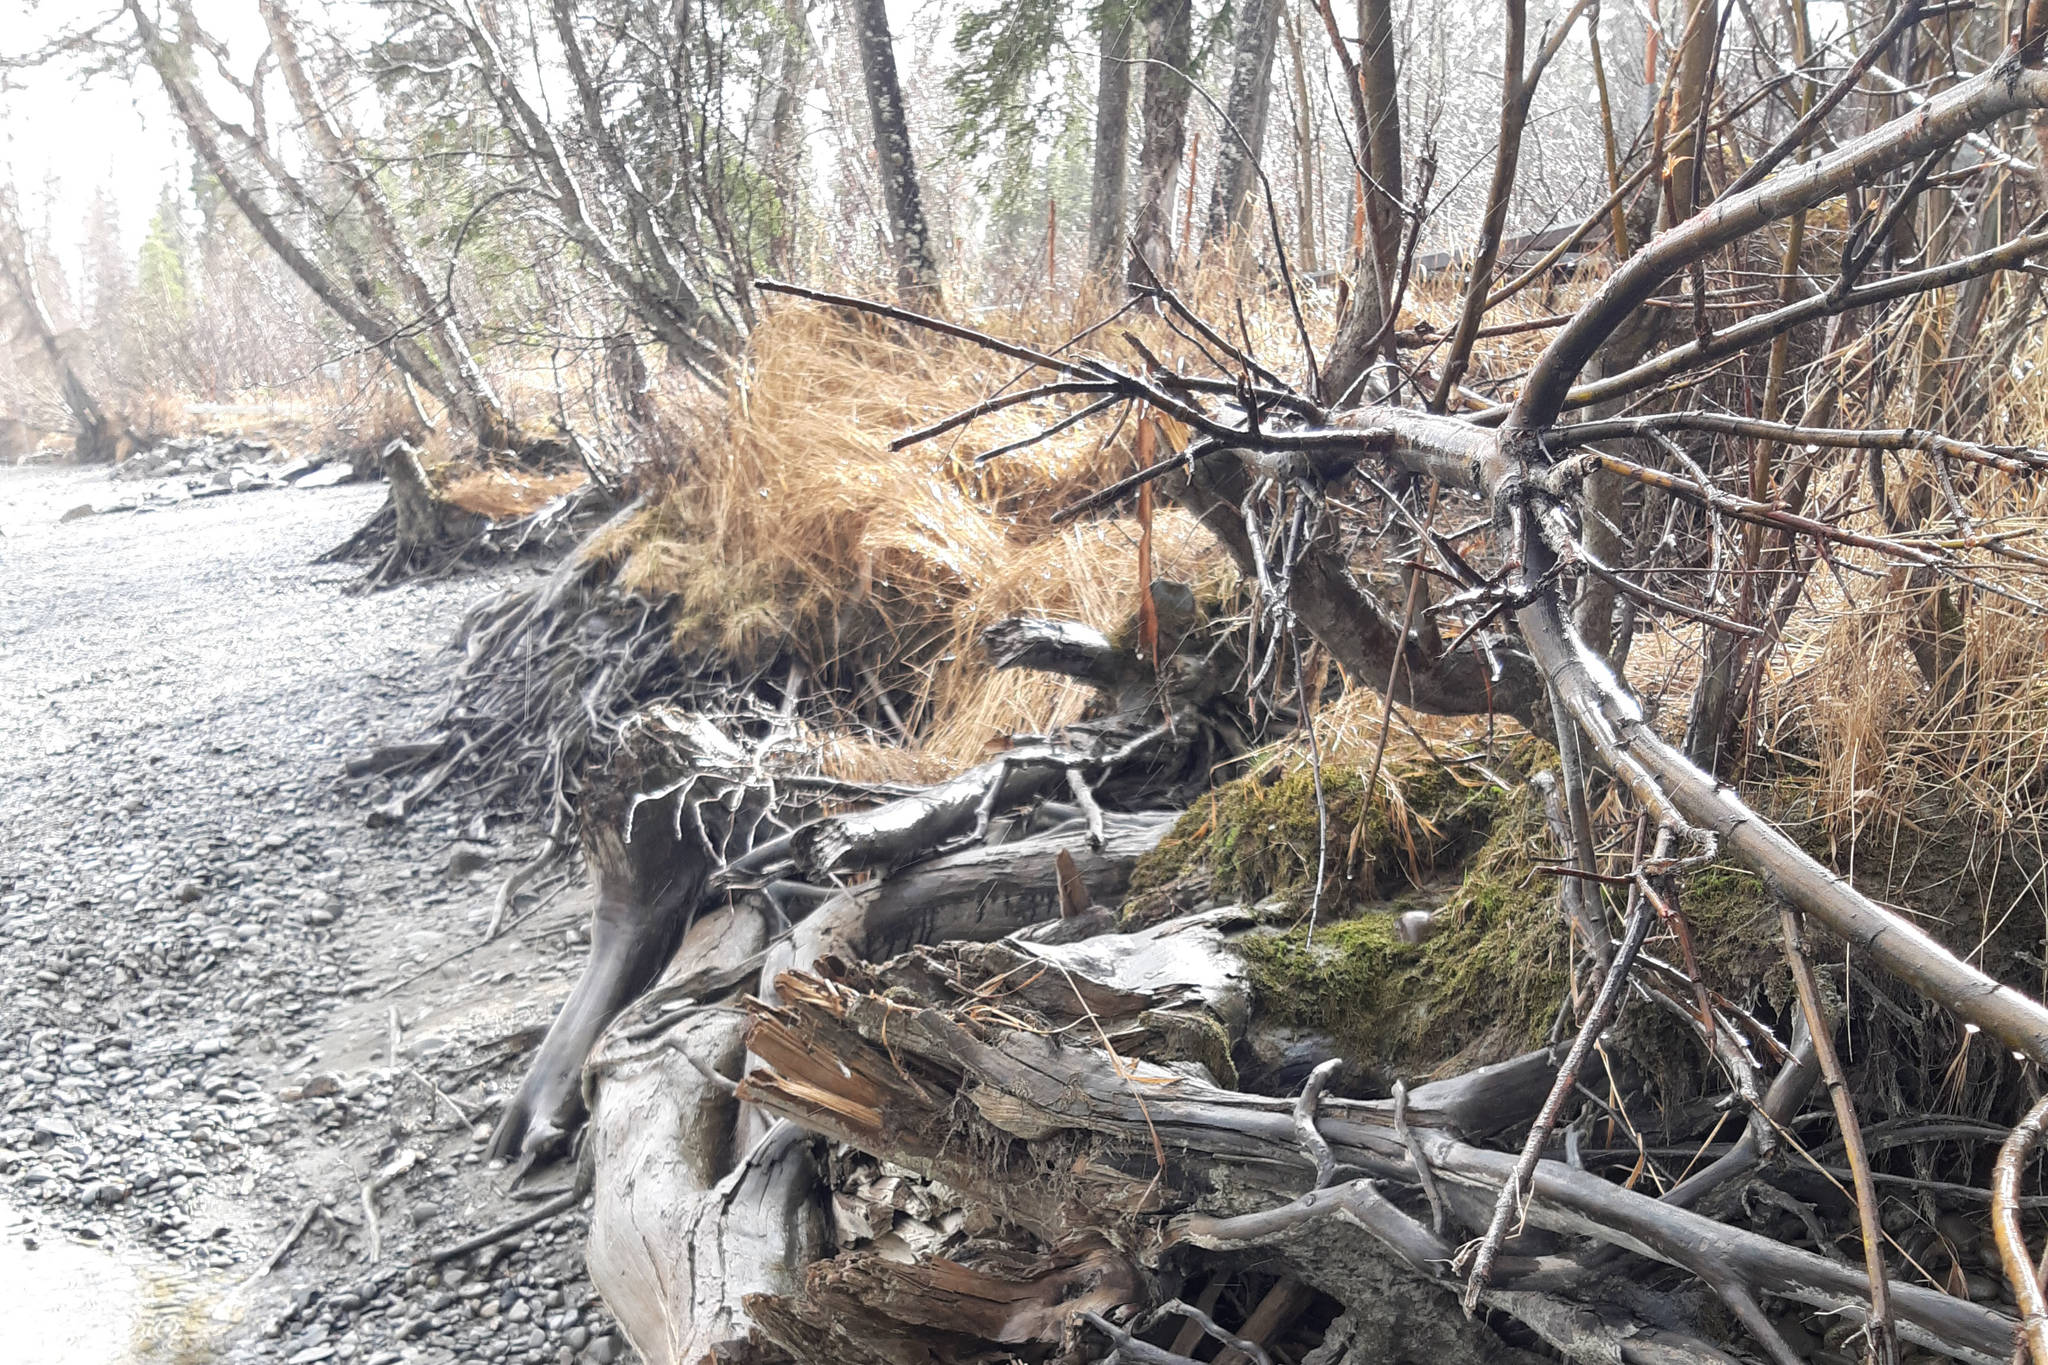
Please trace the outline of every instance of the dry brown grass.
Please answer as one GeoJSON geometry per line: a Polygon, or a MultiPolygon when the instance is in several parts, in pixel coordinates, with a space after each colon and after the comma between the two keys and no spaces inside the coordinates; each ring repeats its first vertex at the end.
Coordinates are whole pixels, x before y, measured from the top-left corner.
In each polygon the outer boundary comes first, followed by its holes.
{"type": "MultiPolygon", "coordinates": [[[[680,647],[753,661],[793,640],[814,665],[857,655],[916,697],[912,710],[929,756],[946,764],[973,760],[996,733],[1050,728],[1076,716],[1085,690],[1050,678],[989,672],[976,644],[981,629],[1006,615],[1040,613],[1116,628],[1136,609],[1136,524],[1126,517],[1055,528],[1052,512],[1135,467],[1135,423],[1106,415],[983,465],[976,454],[1030,436],[1080,405],[1071,398],[1014,407],[897,453],[890,441],[994,395],[1046,379],[978,346],[779,299],[752,338],[740,387],[723,403],[670,395],[661,422],[678,457],[653,505],[594,552],[618,560],[620,585],[672,605],[680,647]]],[[[1194,269],[1181,293],[1207,317],[1243,320],[1253,351],[1282,372],[1301,370],[1299,333],[1285,297],[1250,287],[1218,260],[1194,269]]],[[[1109,295],[1083,292],[1050,309],[995,309],[975,315],[974,325],[1041,349],[1054,350],[1116,309],[1109,295]]],[[[1162,510],[1155,526],[1155,573],[1227,597],[1235,577],[1206,534],[1184,514],[1162,510]]],[[[1126,333],[1169,363],[1207,370],[1195,347],[1155,318],[1130,312],[1079,343],[1126,366],[1140,363],[1126,333]]],[[[1449,319],[1455,289],[1444,284],[1420,290],[1403,323],[1449,319]]],[[[1331,296],[1306,297],[1307,323],[1320,349],[1332,331],[1331,296]]],[[[1542,344],[1540,336],[1507,338],[1487,363],[1510,368],[1542,344]]],[[[1533,290],[1501,310],[1504,318],[1534,316],[1555,302],[1533,290]]]]}
{"type": "Polygon", "coordinates": [[[497,522],[531,514],[550,501],[585,484],[587,476],[580,471],[549,475],[496,466],[460,469],[441,487],[442,496],[457,506],[497,522]]]}
{"type": "MultiPolygon", "coordinates": [[[[681,647],[749,661],[793,641],[815,666],[850,659],[914,694],[913,715],[929,758],[948,765],[973,760],[1000,731],[1047,728],[1076,716],[1085,690],[1052,678],[990,672],[980,658],[979,631],[1005,616],[1038,612],[1117,628],[1136,609],[1138,528],[1129,518],[1053,527],[1051,513],[1134,466],[1133,428],[1105,417],[988,464],[976,465],[976,452],[1030,435],[1069,410],[1047,404],[1016,407],[931,442],[891,453],[889,441],[1001,391],[1019,367],[985,350],[807,306],[781,305],[754,334],[743,383],[728,403],[671,403],[663,416],[682,454],[654,505],[594,552],[618,558],[620,585],[672,604],[681,647]]],[[[1155,522],[1155,574],[1227,593],[1232,577],[1204,532],[1186,515],[1162,510],[1155,522]]],[[[1068,318],[985,316],[978,323],[1039,345],[1057,345],[1074,329],[1110,310],[1085,299],[1068,318]]],[[[1166,353],[1175,342],[1147,318],[1130,326],[1166,353]]]]}
{"type": "MultiPolygon", "coordinates": [[[[2034,604],[2048,598],[2048,578],[2037,565],[1993,561],[1973,575],[1979,587],[1946,579],[1947,636],[1955,651],[1954,671],[1941,686],[1928,682],[1910,646],[1933,625],[1934,590],[1913,588],[1904,574],[1861,552],[1836,553],[1843,574],[1817,570],[1764,679],[1757,720],[1767,767],[1796,783],[1802,812],[1816,819],[1843,865],[1889,859],[1902,834],[1962,841],[1954,852],[1986,870],[2015,855],[2036,867],[2048,866],[2048,619],[2034,604]]],[[[1902,376],[1874,410],[1850,406],[1845,423],[1936,426],[1973,439],[2042,445],[2048,432],[2048,373],[2038,367],[2039,325],[2017,351],[2018,363],[1992,377],[1981,420],[1955,417],[1946,389],[1954,380],[1943,368],[1916,370],[1925,342],[1946,333],[1951,300],[1922,303],[1899,330],[1887,359],[1902,376]]],[[[2012,536],[2009,543],[2036,556],[2048,551],[2048,487],[1987,471],[1963,470],[1956,481],[1977,532],[2012,536]]],[[[1829,479],[1856,507],[1850,524],[1882,532],[1855,455],[1834,468],[1829,479]]],[[[1915,484],[1928,489],[1935,477],[1923,458],[1886,461],[1894,498],[1915,484]]],[[[2024,298],[2005,296],[1982,329],[1989,344],[2024,298]]],[[[1945,502],[1932,494],[1931,528],[1950,530],[1945,502]]],[[[2043,898],[2043,888],[2012,885],[2008,892],[2043,898]]]]}
{"type": "MultiPolygon", "coordinates": [[[[727,401],[669,396],[661,418],[678,457],[650,508],[596,551],[618,562],[621,584],[673,605],[680,647],[755,661],[793,641],[814,665],[857,658],[916,699],[907,714],[926,740],[915,754],[850,738],[831,740],[833,769],[874,778],[932,776],[979,757],[997,733],[1048,728],[1072,717],[1086,700],[1081,689],[1048,678],[990,673],[975,644],[981,628],[1009,613],[1045,613],[1117,627],[1136,604],[1135,525],[1128,517],[1054,528],[1051,512],[1134,466],[1133,427],[1103,417],[984,466],[974,454],[1027,436],[1074,409],[1074,399],[1018,407],[899,453],[888,442],[1019,383],[1021,367],[974,346],[779,300],[754,337],[738,391],[727,401]]],[[[2048,788],[2048,635],[2030,613],[1979,595],[1965,602],[1970,698],[1942,700],[1918,675],[1902,641],[1907,600],[1868,579],[1854,579],[1855,602],[1822,570],[1772,660],[1759,716],[1764,746],[1813,766],[1821,814],[1847,834],[1872,809],[1906,812],[1954,802],[2019,828],[2048,788]]],[[[1182,293],[1208,317],[1234,318],[1240,295],[1254,351],[1284,373],[1301,367],[1296,328],[1284,298],[1251,290],[1218,265],[1199,268],[1182,293]]],[[[1700,663],[1697,627],[1642,621],[1630,676],[1675,734],[1700,663]]],[[[1050,311],[992,310],[971,319],[989,331],[1049,350],[1114,310],[1108,297],[1086,295],[1050,311]]],[[[1229,594],[1231,573],[1200,528],[1178,513],[1157,520],[1158,573],[1229,594]]],[[[1380,702],[1357,689],[1318,720],[1328,761],[1368,764],[1379,743],[1380,702]]],[[[1999,384],[1984,437],[2037,443],[2048,426],[2048,380],[2037,372],[1999,384]]],[[[1131,364],[1126,330],[1170,362],[1202,367],[1191,346],[1153,319],[1132,313],[1084,340],[1082,348],[1131,364]]],[[[1597,262],[1576,278],[1529,289],[1488,317],[1491,324],[1564,312],[1599,281],[1597,262]]],[[[1973,510],[2008,527],[2048,522],[2048,508],[2001,476],[1972,485],[1973,510]]],[[[1526,369],[1552,334],[1540,331],[1481,342],[1470,383],[1509,379],[1526,369]]],[[[1400,321],[1446,329],[1456,313],[1458,277],[1418,282],[1400,321]]],[[[1390,758],[1470,738],[1464,727],[1401,716],[1391,730],[1390,758]]],[[[1909,375],[1878,412],[1847,403],[1837,422],[1914,422],[1895,406],[1916,391],[1909,375]]],[[[1324,347],[1333,324],[1328,295],[1307,299],[1311,334],[1324,347]]],[[[1816,493],[1855,488],[1853,459],[1826,472],[1816,493]]]]}

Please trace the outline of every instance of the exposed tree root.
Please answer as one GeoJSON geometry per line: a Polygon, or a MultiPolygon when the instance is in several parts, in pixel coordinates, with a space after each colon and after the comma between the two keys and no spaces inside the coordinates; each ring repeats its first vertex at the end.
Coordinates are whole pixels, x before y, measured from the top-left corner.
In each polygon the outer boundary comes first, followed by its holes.
{"type": "MultiPolygon", "coordinates": [[[[501,518],[470,509],[448,496],[422,462],[419,449],[400,437],[384,446],[378,461],[389,487],[388,499],[370,519],[339,545],[319,557],[319,562],[367,562],[369,566],[351,590],[374,591],[408,581],[445,575],[461,565],[543,550],[558,550],[583,535],[617,503],[610,484],[591,478],[528,513],[501,518]]],[[[559,443],[547,442],[538,452],[559,452],[559,443]]]]}

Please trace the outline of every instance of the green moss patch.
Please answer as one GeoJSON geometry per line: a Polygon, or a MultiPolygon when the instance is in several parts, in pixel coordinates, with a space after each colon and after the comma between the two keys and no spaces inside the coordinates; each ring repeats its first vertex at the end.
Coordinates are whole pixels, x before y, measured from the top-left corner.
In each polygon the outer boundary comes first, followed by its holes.
{"type": "Polygon", "coordinates": [[[1133,895],[1156,890],[1196,872],[1208,875],[1212,899],[1253,904],[1278,896],[1305,913],[1314,899],[1320,835],[1327,830],[1321,912],[1338,918],[1424,881],[1440,867],[1453,865],[1483,841],[1506,797],[1496,786],[1434,766],[1383,776],[1380,791],[1367,801],[1363,775],[1356,769],[1326,765],[1322,773],[1323,821],[1319,819],[1315,771],[1303,763],[1274,767],[1227,784],[1195,803],[1160,845],[1137,864],[1131,885],[1133,895]]]}
{"type": "Polygon", "coordinates": [[[1499,800],[1491,835],[1469,862],[1462,882],[1437,912],[1434,935],[1419,945],[1400,940],[1392,913],[1372,912],[1341,922],[1249,935],[1237,944],[1250,969],[1256,1007],[1266,1019],[1327,1032],[1352,1056],[1390,1075],[1414,1078],[1459,1071],[1542,1044],[1568,983],[1568,939],[1551,880],[1534,873],[1531,859],[1547,849],[1536,794],[1526,791],[1499,800]]]}

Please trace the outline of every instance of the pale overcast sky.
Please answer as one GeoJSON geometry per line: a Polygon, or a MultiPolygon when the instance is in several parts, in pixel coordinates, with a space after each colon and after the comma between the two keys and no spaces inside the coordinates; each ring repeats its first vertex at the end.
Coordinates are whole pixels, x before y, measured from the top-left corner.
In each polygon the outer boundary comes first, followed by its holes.
{"type": "MultiPolygon", "coordinates": [[[[75,64],[59,61],[41,69],[7,74],[9,88],[0,93],[0,162],[22,197],[24,215],[39,222],[47,215],[60,256],[75,265],[77,235],[96,190],[107,186],[119,208],[123,237],[131,248],[139,244],[164,184],[189,181],[189,154],[174,130],[160,88],[151,76],[129,83],[112,74],[81,82],[75,64]]],[[[65,26],[78,25],[81,16],[116,13],[119,5],[105,1],[0,0],[0,41],[10,56],[31,49],[65,26]]],[[[222,6],[201,3],[202,12],[222,6]]]]}

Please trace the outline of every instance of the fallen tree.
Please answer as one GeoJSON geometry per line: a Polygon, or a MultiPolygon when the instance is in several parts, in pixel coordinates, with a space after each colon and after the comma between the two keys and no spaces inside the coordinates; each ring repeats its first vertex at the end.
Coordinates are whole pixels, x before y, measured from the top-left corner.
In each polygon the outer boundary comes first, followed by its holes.
{"type": "MultiPolygon", "coordinates": [[[[991,762],[929,789],[901,792],[876,807],[814,814],[823,802],[880,793],[873,787],[821,778],[790,766],[803,747],[788,717],[749,725],[743,712],[714,717],[663,707],[640,712],[622,726],[604,787],[585,802],[582,852],[599,885],[590,959],[493,1137],[493,1155],[531,1160],[552,1153],[583,1118],[582,1066],[607,1023],[659,975],[700,914],[732,914],[742,892],[769,917],[761,929],[780,931],[760,988],[772,991],[773,971],[836,954],[883,955],[933,937],[1000,936],[1047,918],[1083,892],[1120,896],[1136,858],[1159,840],[1173,816],[1114,816],[1107,811],[1180,806],[1230,754],[1229,741],[1206,716],[1221,694],[1212,672],[1194,667],[1217,643],[1190,621],[1158,668],[1096,633],[1070,627],[1053,649],[1041,624],[1006,620],[986,636],[999,665],[1081,673],[1104,686],[1103,712],[1053,737],[1018,741],[991,762]],[[1030,822],[1050,819],[1076,832],[1083,848],[1054,862],[1074,834],[1029,834],[1030,822]],[[996,820],[1022,805],[1038,812],[1022,825],[996,820]],[[848,887],[845,877],[882,872],[880,879],[848,887]],[[1019,840],[990,846],[991,836],[1005,832],[1019,840]]],[[[1188,596],[1182,585],[1159,584],[1154,596],[1171,604],[1188,596]]]]}

